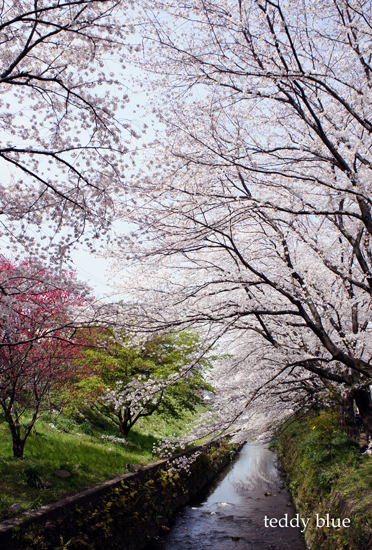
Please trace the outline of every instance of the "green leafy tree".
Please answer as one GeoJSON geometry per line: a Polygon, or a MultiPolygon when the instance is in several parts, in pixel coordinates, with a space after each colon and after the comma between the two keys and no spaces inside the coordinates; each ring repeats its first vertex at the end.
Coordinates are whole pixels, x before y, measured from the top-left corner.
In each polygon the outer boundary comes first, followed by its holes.
{"type": "Polygon", "coordinates": [[[206,376],[217,356],[204,354],[199,334],[189,331],[173,332],[163,335],[157,335],[135,344],[126,334],[116,334],[111,330],[97,331],[98,342],[96,348],[87,348],[84,359],[85,367],[93,374],[76,382],[72,389],[75,405],[80,407],[84,403],[115,423],[125,437],[140,418],[156,413],[167,417],[180,418],[184,410],[195,412],[198,405],[203,403],[203,394],[204,390],[213,391],[212,386],[206,381],[206,376]]]}

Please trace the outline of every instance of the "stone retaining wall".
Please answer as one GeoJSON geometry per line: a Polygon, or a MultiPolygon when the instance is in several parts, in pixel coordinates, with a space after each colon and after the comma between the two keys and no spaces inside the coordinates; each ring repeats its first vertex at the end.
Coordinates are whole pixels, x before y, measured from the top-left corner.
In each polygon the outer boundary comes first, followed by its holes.
{"type": "Polygon", "coordinates": [[[0,550],[138,550],[144,547],[149,540],[158,533],[160,528],[173,514],[179,508],[185,505],[193,496],[216,476],[239,450],[237,446],[228,445],[226,440],[221,440],[210,445],[205,449],[201,447],[195,447],[166,460],[162,460],[143,468],[135,473],[125,474],[101,484],[34,511],[24,513],[22,517],[8,520],[0,523],[0,550]],[[183,470],[170,470],[171,462],[176,458],[193,455],[202,450],[190,467],[190,472],[183,470]]]}

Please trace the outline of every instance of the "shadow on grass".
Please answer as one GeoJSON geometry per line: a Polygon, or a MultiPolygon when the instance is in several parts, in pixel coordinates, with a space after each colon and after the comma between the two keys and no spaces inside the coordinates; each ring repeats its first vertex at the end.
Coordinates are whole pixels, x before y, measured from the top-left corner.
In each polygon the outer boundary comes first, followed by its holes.
{"type": "Polygon", "coordinates": [[[132,429],[128,436],[128,441],[148,452],[151,453],[153,449],[153,445],[158,443],[159,439],[154,437],[150,435],[146,435],[137,431],[132,429]]]}

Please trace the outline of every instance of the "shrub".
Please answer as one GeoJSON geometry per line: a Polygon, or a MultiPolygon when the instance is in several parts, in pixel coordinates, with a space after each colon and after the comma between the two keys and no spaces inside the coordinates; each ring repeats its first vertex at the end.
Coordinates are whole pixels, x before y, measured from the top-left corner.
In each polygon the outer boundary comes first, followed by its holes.
{"type": "Polygon", "coordinates": [[[40,477],[40,473],[39,468],[31,466],[27,466],[22,472],[22,478],[26,483],[29,487],[40,489],[43,485],[43,483],[40,477]]]}

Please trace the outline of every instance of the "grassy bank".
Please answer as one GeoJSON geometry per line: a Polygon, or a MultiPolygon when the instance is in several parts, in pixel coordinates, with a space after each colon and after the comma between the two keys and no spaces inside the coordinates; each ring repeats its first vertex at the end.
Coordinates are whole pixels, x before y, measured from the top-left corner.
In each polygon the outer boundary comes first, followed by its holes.
{"type": "Polygon", "coordinates": [[[225,439],[211,444],[199,454],[194,454],[199,448],[190,449],[186,454],[194,455],[188,469],[178,469],[174,462],[170,469],[165,460],[146,467],[134,474],[120,478],[108,486],[100,486],[87,494],[78,495],[72,500],[64,501],[59,508],[44,509],[42,514],[27,518],[21,523],[4,526],[0,538],[0,547],[9,550],[81,550],[82,548],[90,550],[141,550],[178,509],[186,504],[192,496],[214,478],[221,468],[227,465],[240,447],[228,444],[225,439]]]}
{"type": "Polygon", "coordinates": [[[158,457],[152,454],[153,444],[166,436],[183,432],[194,417],[186,412],[181,420],[165,419],[155,415],[141,420],[130,433],[127,442],[123,439],[118,429],[113,424],[84,421],[79,423],[75,420],[64,416],[48,415],[38,421],[32,433],[27,440],[23,459],[13,459],[11,436],[7,424],[0,423],[0,509],[3,519],[10,516],[4,512],[16,504],[21,504],[22,511],[38,508],[43,505],[115,477],[128,471],[127,465],[137,464],[144,465],[156,461],[158,457]],[[48,487],[32,487],[32,480],[39,477],[48,487]],[[54,473],[59,470],[66,470],[72,475],[61,479],[54,473]]]}
{"type": "Polygon", "coordinates": [[[299,513],[304,517],[311,518],[306,533],[306,540],[312,550],[364,550],[371,547],[372,539],[372,457],[358,455],[359,445],[334,423],[334,416],[330,413],[322,413],[321,415],[309,417],[295,422],[289,421],[277,432],[277,441],[279,457],[288,478],[289,488],[299,513]],[[330,518],[351,519],[350,527],[330,527],[316,528],[316,513],[324,519],[328,513],[330,518]]]}

